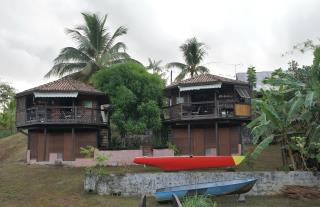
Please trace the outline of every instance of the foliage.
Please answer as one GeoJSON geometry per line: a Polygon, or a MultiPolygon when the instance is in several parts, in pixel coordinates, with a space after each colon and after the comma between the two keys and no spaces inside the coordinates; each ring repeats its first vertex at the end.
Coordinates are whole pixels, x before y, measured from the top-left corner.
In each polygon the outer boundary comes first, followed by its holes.
{"type": "Polygon", "coordinates": [[[99,89],[105,92],[110,96],[113,107],[113,110],[111,118],[113,122],[117,127],[122,137],[129,133],[136,134],[144,134],[148,130],[159,130],[161,127],[161,108],[163,104],[163,100],[162,91],[165,85],[163,80],[156,74],[149,74],[142,65],[134,62],[127,62],[125,63],[117,64],[110,67],[95,74],[92,79],[93,84],[99,89]]]}
{"type": "Polygon", "coordinates": [[[168,145],[168,149],[169,149],[173,150],[175,155],[179,154],[180,153],[179,150],[176,145],[175,145],[170,142],[168,142],[167,145],[168,145]]]}
{"type": "Polygon", "coordinates": [[[77,43],[77,47],[67,47],[63,48],[58,56],[54,60],[54,65],[50,71],[46,75],[46,77],[55,76],[63,76],[72,73],[72,76],[77,79],[87,80],[97,71],[103,67],[107,67],[113,64],[121,62],[129,58],[129,56],[125,51],[127,46],[122,42],[115,42],[117,38],[126,34],[128,29],[122,26],[118,27],[113,34],[110,33],[105,25],[107,19],[107,15],[101,18],[95,14],[86,13],[82,13],[84,24],[76,27],[75,29],[66,29],[66,33],[70,35],[73,40],[77,43]]]}
{"type": "Polygon", "coordinates": [[[320,144],[320,110],[319,112],[320,102],[320,49],[318,46],[314,51],[314,58],[313,65],[300,68],[295,62],[291,62],[289,72],[284,72],[280,69],[275,71],[270,78],[264,81],[274,87],[269,91],[262,91],[262,98],[254,101],[254,106],[259,115],[247,126],[251,129],[254,136],[254,141],[256,144],[260,143],[257,148],[256,155],[263,149],[274,139],[269,136],[273,136],[275,140],[282,144],[284,165],[286,162],[286,158],[289,157],[293,169],[320,169],[320,151],[316,149],[320,144]]]}
{"type": "Polygon", "coordinates": [[[108,156],[98,152],[98,151],[97,149],[96,158],[95,156],[95,161],[96,161],[98,166],[103,166],[106,160],[107,161],[109,159],[110,155],[108,156]]]}
{"type": "Polygon", "coordinates": [[[182,206],[185,207],[217,207],[217,203],[213,201],[209,198],[205,196],[201,195],[194,195],[196,196],[186,197],[182,202],[182,206]]]}
{"type": "Polygon", "coordinates": [[[251,66],[252,67],[248,67],[247,72],[247,76],[248,82],[249,82],[251,86],[256,87],[256,82],[257,80],[256,75],[256,71],[255,67],[251,66]]]}
{"type": "Polygon", "coordinates": [[[94,156],[95,148],[92,146],[88,146],[84,147],[80,147],[80,154],[84,155],[86,159],[87,158],[93,158],[94,156]]]}
{"type": "Polygon", "coordinates": [[[84,155],[87,158],[92,158],[96,161],[96,165],[95,166],[87,167],[86,169],[86,173],[88,174],[101,175],[105,173],[105,166],[104,168],[105,163],[110,157],[112,155],[106,155],[99,152],[99,150],[92,146],[87,146],[85,147],[81,147],[80,149],[80,153],[84,155]]]}
{"type": "Polygon", "coordinates": [[[12,99],[14,99],[15,93],[15,89],[8,84],[6,83],[0,83],[0,112],[4,111],[8,106],[12,99]]]}
{"type": "Polygon", "coordinates": [[[15,89],[8,84],[4,83],[0,83],[0,130],[9,131],[12,135],[15,131],[15,114],[16,108],[15,93],[15,89]]]}
{"type": "Polygon", "coordinates": [[[179,74],[176,78],[176,80],[180,80],[184,79],[186,75],[190,74],[191,78],[192,77],[199,74],[208,73],[209,69],[204,66],[201,66],[200,64],[204,57],[207,53],[206,51],[206,47],[204,43],[200,42],[194,37],[190,39],[189,39],[183,44],[180,46],[180,50],[182,51],[185,63],[175,62],[168,63],[166,66],[168,68],[177,68],[181,70],[179,74]]]}
{"type": "Polygon", "coordinates": [[[10,136],[12,134],[11,130],[5,129],[1,129],[0,132],[0,138],[2,138],[10,136]]]}

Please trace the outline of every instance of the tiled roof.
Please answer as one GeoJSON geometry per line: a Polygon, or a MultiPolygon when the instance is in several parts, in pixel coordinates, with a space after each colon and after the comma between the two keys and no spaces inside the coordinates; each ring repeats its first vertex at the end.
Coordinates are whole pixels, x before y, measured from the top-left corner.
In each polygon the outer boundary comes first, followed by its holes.
{"type": "Polygon", "coordinates": [[[82,81],[75,80],[68,76],[62,78],[55,81],[44,84],[27,90],[17,94],[18,96],[29,92],[36,92],[34,91],[41,92],[64,92],[62,91],[70,92],[74,92],[85,93],[90,94],[103,95],[104,93],[94,88],[92,85],[81,82],[82,81]]]}
{"type": "Polygon", "coordinates": [[[195,76],[193,77],[188,79],[175,82],[168,86],[166,87],[169,88],[170,88],[181,85],[196,85],[207,84],[216,82],[240,84],[248,84],[248,83],[243,81],[227,78],[220,76],[209,74],[200,74],[202,75],[195,76]]]}

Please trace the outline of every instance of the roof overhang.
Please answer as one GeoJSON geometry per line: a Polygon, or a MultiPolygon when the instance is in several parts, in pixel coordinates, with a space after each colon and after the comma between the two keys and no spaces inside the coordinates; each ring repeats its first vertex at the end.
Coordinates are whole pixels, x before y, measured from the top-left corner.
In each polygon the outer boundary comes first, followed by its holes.
{"type": "Polygon", "coordinates": [[[189,86],[178,86],[180,92],[185,91],[191,91],[195,90],[210,89],[221,88],[222,83],[220,82],[218,83],[217,83],[206,85],[189,86]]]}
{"type": "Polygon", "coordinates": [[[78,96],[78,92],[33,92],[33,93],[36,99],[37,98],[50,98],[61,97],[72,98],[76,98],[78,96]]]}

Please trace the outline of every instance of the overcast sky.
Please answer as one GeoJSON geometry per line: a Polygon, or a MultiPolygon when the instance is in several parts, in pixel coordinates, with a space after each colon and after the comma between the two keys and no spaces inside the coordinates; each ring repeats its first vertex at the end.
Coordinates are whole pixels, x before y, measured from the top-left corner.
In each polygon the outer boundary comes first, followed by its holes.
{"type": "Polygon", "coordinates": [[[281,67],[286,68],[288,61],[294,59],[298,61],[300,65],[311,63],[313,56],[309,53],[303,54],[296,53],[282,57],[285,52],[291,50],[292,46],[307,39],[317,39],[320,35],[319,21],[320,17],[320,1],[314,0],[288,1],[274,0],[261,1],[251,0],[217,1],[209,0],[205,1],[199,0],[188,1],[184,0],[62,0],[47,0],[31,1],[12,0],[1,2],[0,15],[0,80],[8,82],[20,91],[50,81],[42,77],[52,66],[52,61],[63,47],[73,45],[72,39],[64,33],[66,27],[72,28],[83,22],[80,12],[94,12],[101,15],[108,14],[107,24],[112,32],[120,25],[128,27],[128,34],[120,39],[128,45],[128,53],[134,58],[146,64],[148,57],[158,60],[162,60],[164,64],[173,61],[182,61],[182,57],[179,47],[186,39],[195,36],[202,42],[206,43],[208,47],[208,54],[202,64],[210,68],[211,73],[228,77],[234,77],[235,71],[235,64],[239,64],[236,68],[236,72],[244,72],[249,65],[255,66],[257,71],[272,70],[281,67]]]}

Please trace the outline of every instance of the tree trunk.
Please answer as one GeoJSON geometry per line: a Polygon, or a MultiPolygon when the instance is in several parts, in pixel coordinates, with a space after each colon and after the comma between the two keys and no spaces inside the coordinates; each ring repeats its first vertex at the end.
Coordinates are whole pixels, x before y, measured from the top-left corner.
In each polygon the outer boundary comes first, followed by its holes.
{"type": "Polygon", "coordinates": [[[281,150],[281,154],[283,166],[287,166],[288,164],[288,162],[286,152],[285,145],[283,140],[280,141],[281,150]]]}
{"type": "Polygon", "coordinates": [[[294,159],[292,151],[289,145],[288,139],[287,137],[287,133],[284,134],[284,139],[285,143],[288,147],[288,152],[290,160],[292,164],[293,170],[294,170],[298,169],[296,168],[296,164],[294,159]]]}

